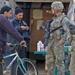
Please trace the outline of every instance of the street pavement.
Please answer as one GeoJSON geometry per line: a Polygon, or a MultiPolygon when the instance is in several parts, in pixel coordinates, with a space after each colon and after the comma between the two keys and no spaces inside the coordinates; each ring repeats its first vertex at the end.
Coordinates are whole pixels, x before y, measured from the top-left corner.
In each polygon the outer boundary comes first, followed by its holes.
{"type": "Polygon", "coordinates": [[[35,63],[37,64],[36,65],[38,69],[38,73],[40,74],[37,75],[46,75],[45,70],[45,66],[44,61],[39,61],[35,63]]]}
{"type": "MultiPolygon", "coordinates": [[[[44,61],[37,61],[36,64],[38,71],[38,75],[46,75],[46,74],[44,70],[44,61]]],[[[9,69],[5,75],[10,75],[10,71],[11,72],[9,69]]]]}

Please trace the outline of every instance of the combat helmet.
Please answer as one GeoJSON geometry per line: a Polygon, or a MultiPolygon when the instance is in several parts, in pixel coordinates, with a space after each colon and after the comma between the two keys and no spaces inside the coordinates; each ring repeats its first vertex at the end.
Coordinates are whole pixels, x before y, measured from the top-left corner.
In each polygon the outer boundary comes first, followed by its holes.
{"type": "Polygon", "coordinates": [[[63,3],[59,1],[55,1],[51,4],[51,8],[58,11],[63,11],[64,7],[63,3]]]}

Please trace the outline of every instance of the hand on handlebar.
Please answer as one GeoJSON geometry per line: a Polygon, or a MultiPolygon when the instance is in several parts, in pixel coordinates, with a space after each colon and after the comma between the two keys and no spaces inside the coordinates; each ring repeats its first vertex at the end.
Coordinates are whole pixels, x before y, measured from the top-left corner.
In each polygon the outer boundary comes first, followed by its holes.
{"type": "Polygon", "coordinates": [[[6,43],[6,46],[9,47],[10,47],[11,43],[6,43]]]}
{"type": "Polygon", "coordinates": [[[28,47],[26,45],[26,43],[23,39],[20,43],[20,46],[28,47]]]}

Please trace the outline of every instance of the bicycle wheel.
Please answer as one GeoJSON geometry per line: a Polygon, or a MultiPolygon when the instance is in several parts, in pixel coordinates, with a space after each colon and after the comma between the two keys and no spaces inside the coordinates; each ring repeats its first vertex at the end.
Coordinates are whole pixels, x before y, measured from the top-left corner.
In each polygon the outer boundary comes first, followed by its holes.
{"type": "Polygon", "coordinates": [[[30,59],[25,58],[23,59],[22,59],[24,67],[23,69],[22,64],[18,63],[15,65],[15,68],[14,75],[38,75],[38,71],[35,65],[30,59]],[[21,66],[21,70],[20,67],[19,66],[21,66]],[[25,71],[24,69],[25,67],[25,71]]]}

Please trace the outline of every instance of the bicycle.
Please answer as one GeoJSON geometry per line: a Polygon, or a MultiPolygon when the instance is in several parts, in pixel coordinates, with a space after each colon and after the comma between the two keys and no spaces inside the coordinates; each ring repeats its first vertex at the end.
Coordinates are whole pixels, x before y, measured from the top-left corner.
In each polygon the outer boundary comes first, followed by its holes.
{"type": "MultiPolygon", "coordinates": [[[[25,58],[21,59],[18,54],[17,50],[14,51],[16,52],[5,56],[4,55],[4,59],[9,58],[13,56],[15,57],[10,61],[9,65],[5,68],[3,73],[4,75],[14,62],[14,61],[18,62],[15,64],[13,71],[14,69],[14,74],[12,75],[19,75],[20,72],[21,74],[22,75],[38,75],[38,71],[35,65],[32,61],[33,60],[31,60],[27,58],[25,58]]],[[[12,44],[14,45],[9,45],[13,47],[13,49],[11,50],[16,49],[14,48],[20,44],[12,44]]]]}

